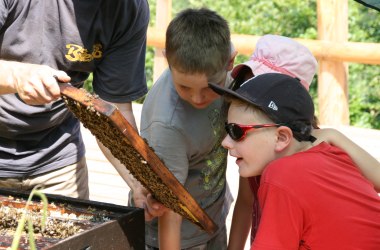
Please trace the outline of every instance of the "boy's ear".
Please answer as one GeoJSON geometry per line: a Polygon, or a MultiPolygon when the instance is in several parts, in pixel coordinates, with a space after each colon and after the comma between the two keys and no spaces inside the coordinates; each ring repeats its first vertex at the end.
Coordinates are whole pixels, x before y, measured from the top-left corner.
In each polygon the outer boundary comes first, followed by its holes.
{"type": "Polygon", "coordinates": [[[166,50],[164,48],[162,51],[162,55],[166,58],[166,50]]]}
{"type": "Polygon", "coordinates": [[[292,131],[289,127],[283,126],[281,126],[277,128],[277,139],[275,147],[276,152],[280,152],[287,148],[293,139],[293,135],[292,131]]]}
{"type": "Polygon", "coordinates": [[[238,52],[237,51],[233,51],[231,54],[231,57],[229,61],[226,69],[227,71],[231,71],[232,70],[234,65],[234,61],[236,57],[238,52]]]}

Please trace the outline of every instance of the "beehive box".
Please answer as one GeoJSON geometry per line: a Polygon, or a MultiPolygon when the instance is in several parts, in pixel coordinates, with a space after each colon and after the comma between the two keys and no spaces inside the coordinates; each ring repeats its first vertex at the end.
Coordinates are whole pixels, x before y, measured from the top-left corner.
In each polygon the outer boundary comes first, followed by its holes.
{"type": "MultiPolygon", "coordinates": [[[[37,249],[62,250],[73,249],[77,250],[114,249],[145,249],[145,229],[144,214],[142,209],[111,204],[77,199],[54,195],[47,195],[49,203],[48,208],[48,217],[45,231],[41,232],[39,227],[41,218],[41,213],[42,203],[38,200],[33,200],[33,202],[29,207],[28,213],[31,217],[34,225],[36,243],[37,249]]],[[[29,194],[5,189],[0,189],[0,211],[1,215],[0,224],[0,249],[6,249],[11,246],[15,229],[18,222],[18,215],[24,210],[25,204],[29,194]]],[[[26,233],[24,233],[20,242],[19,250],[29,249],[29,245],[26,233]]]]}

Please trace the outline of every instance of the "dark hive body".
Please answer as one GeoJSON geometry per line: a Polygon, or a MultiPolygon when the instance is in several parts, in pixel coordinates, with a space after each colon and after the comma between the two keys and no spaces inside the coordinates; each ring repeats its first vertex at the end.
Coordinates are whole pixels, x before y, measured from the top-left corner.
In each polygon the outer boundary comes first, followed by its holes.
{"type": "MultiPolygon", "coordinates": [[[[49,202],[47,209],[47,216],[44,230],[41,225],[43,210],[43,203],[35,197],[29,205],[26,214],[26,218],[30,219],[33,225],[33,233],[37,249],[61,250],[68,249],[143,249],[145,244],[144,239],[144,214],[142,209],[133,208],[104,203],[90,201],[77,199],[55,195],[46,195],[49,202]]],[[[30,193],[4,189],[0,189],[0,249],[10,249],[20,219],[25,212],[26,200],[30,193]]],[[[27,232],[28,232],[28,224],[26,221],[21,237],[20,243],[18,249],[22,250],[30,249],[27,232]]]]}

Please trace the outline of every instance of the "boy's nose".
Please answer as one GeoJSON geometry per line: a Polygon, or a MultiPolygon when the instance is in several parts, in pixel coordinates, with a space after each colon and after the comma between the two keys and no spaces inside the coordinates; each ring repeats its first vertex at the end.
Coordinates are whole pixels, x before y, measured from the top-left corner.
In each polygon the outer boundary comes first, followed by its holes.
{"type": "Polygon", "coordinates": [[[204,96],[201,94],[193,94],[191,98],[192,98],[192,102],[197,104],[205,102],[204,101],[204,96]]]}
{"type": "Polygon", "coordinates": [[[233,141],[229,135],[227,134],[223,140],[221,144],[224,148],[229,150],[230,149],[232,148],[232,143],[233,141]]]}

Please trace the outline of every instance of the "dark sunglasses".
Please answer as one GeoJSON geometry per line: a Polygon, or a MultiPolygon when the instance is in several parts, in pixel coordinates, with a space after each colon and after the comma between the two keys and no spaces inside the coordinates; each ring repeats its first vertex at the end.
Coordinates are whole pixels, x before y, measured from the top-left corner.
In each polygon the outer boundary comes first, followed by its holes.
{"type": "Polygon", "coordinates": [[[248,130],[255,129],[273,127],[279,127],[283,125],[281,124],[262,124],[246,125],[242,125],[234,123],[226,123],[225,126],[226,131],[231,138],[236,141],[238,141],[243,140],[246,135],[248,131],[248,130]]]}

